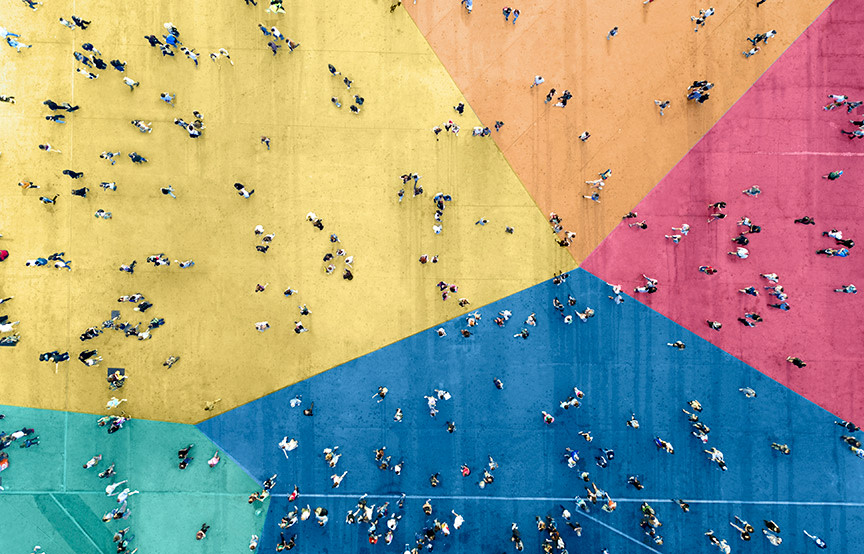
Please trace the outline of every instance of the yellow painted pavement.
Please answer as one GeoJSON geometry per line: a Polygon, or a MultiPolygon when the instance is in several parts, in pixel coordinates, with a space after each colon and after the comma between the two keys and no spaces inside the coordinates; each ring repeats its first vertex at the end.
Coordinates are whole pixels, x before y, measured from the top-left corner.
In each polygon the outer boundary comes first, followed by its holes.
{"type": "Polygon", "coordinates": [[[292,3],[285,15],[275,16],[238,1],[218,9],[208,2],[125,4],[75,1],[73,13],[94,21],[87,31],[65,29],[57,20],[71,15],[69,7],[49,3],[34,13],[18,2],[2,0],[3,25],[34,47],[18,55],[9,47],[0,48],[0,94],[16,95],[17,104],[0,104],[0,246],[13,254],[0,265],[0,295],[16,297],[0,310],[21,321],[19,346],[0,349],[0,404],[98,413],[110,394],[104,379],[106,366],[126,368],[130,378],[122,393],[131,416],[192,423],[214,414],[202,411],[205,401],[221,398],[217,412],[242,404],[464,312],[532,285],[575,263],[554,241],[547,224],[492,140],[469,136],[478,119],[468,109],[458,122],[463,132],[436,142],[430,128],[456,115],[451,106],[464,99],[408,15],[379,0],[360,9],[351,2],[292,3]],[[127,74],[142,84],[133,93],[110,67],[92,82],[75,73],[72,51],[91,41],[109,59],[127,60],[127,74]],[[115,308],[132,324],[163,316],[167,323],[145,342],[111,331],[83,344],[77,335],[108,318],[115,308]],[[179,27],[182,41],[202,54],[200,69],[182,56],[163,58],[142,36],[161,33],[167,20],[179,27]],[[353,282],[324,272],[323,254],[332,251],[329,234],[337,233],[348,254],[355,257],[353,282]],[[302,47],[272,56],[257,25],[275,25],[302,47]],[[351,78],[366,102],[359,117],[348,112],[349,91],[326,70],[329,62],[351,78]],[[44,121],[46,98],[82,105],[65,126],[44,121]],[[400,174],[415,171],[421,174],[425,195],[396,202],[400,174]],[[63,250],[74,271],[24,266],[24,260],[63,250]],[[205,136],[194,141],[171,123],[176,116],[191,122],[193,109],[205,114],[205,136]],[[434,235],[432,195],[440,190],[455,197],[444,213],[444,233],[434,235]],[[39,352],[70,349],[73,360],[59,367],[37,361],[39,352]],[[255,252],[257,223],[277,234],[268,253],[255,252]],[[117,297],[140,292],[155,305],[144,315],[117,297]],[[97,348],[106,361],[88,368],[74,359],[83,348],[97,348]],[[435,285],[441,279],[461,287],[451,300],[443,303],[435,285]],[[292,329],[302,302],[313,312],[301,319],[311,332],[296,336],[292,329]],[[225,46],[236,65],[209,60],[208,53],[225,46]],[[164,251],[173,263],[156,269],[144,258],[164,251]],[[249,201],[239,197],[231,186],[236,180],[257,191],[249,201]],[[128,122],[134,118],[153,123],[153,134],[141,134],[128,122]],[[316,231],[304,218],[312,210],[325,221],[325,231],[316,231]],[[106,149],[123,152],[113,167],[97,156],[106,149]],[[421,266],[416,259],[423,253],[440,254],[440,264],[421,266]],[[151,162],[137,167],[125,156],[134,149],[151,162]],[[177,93],[175,109],[158,100],[162,91],[177,93]],[[73,186],[91,188],[87,199],[69,196],[73,186]],[[139,260],[134,276],[118,271],[119,265],[139,260]],[[63,154],[41,153],[36,144],[48,141],[63,154]],[[21,191],[16,182],[32,179],[42,189],[21,191]],[[61,194],[56,206],[43,206],[36,198],[61,194]],[[182,358],[170,371],[160,364],[171,354],[182,358]],[[178,191],[176,201],[158,192],[169,183],[178,191]],[[67,168],[86,173],[74,182],[60,173],[67,168]],[[100,190],[100,181],[117,181],[117,192],[100,190]],[[195,259],[194,268],[178,269],[174,260],[195,259]],[[92,217],[100,208],[114,213],[108,221],[92,217]],[[254,322],[267,320],[273,328],[256,333],[254,322]],[[460,310],[455,298],[469,297],[473,306],[460,310]],[[271,152],[258,142],[262,134],[272,138],[271,152]],[[281,292],[289,286],[301,292],[288,299],[281,292]],[[334,94],[343,101],[341,111],[330,103],[334,94]],[[254,293],[256,283],[270,283],[265,292],[254,293]],[[491,220],[484,228],[473,223],[482,216],[491,220]]]}

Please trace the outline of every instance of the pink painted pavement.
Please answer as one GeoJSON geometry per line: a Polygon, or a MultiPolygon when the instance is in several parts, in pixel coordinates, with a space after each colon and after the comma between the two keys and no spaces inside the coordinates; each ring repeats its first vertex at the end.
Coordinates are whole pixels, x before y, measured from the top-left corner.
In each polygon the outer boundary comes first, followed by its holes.
{"type": "MultiPolygon", "coordinates": [[[[864,418],[864,330],[861,313],[864,300],[864,234],[860,220],[864,211],[864,139],[849,140],[840,130],[853,128],[849,119],[864,119],[864,109],[823,111],[829,94],[846,94],[852,100],[864,100],[864,55],[859,40],[864,14],[855,0],[836,0],[636,208],[638,220],[647,219],[648,229],[629,228],[625,220],[585,261],[582,267],[608,282],[621,284],[629,291],[643,283],[641,272],[660,280],[657,294],[634,294],[641,301],[838,416],[861,423],[864,418]],[[763,228],[761,233],[748,235],[750,258],[743,260],[725,254],[737,245],[729,241],[743,229],[735,224],[745,215],[763,228]],[[861,241],[848,258],[816,256],[816,249],[840,246],[821,232],[839,228],[845,237],[861,241]],[[760,273],[778,273],[792,309],[786,313],[766,306],[777,301],[766,294],[760,273]],[[709,203],[727,201],[726,219],[707,223],[709,203]],[[663,236],[686,222],[693,228],[677,246],[663,236]],[[746,312],[757,312],[765,321],[749,329],[736,320],[746,312]],[[863,290],[858,294],[834,293],[834,289],[852,283],[863,290]],[[761,291],[758,299],[736,292],[753,284],[761,291]],[[815,218],[816,226],[794,224],[793,219],[807,215],[815,218]],[[763,192],[756,198],[745,196],[741,191],[757,184],[763,192]],[[800,369],[785,361],[791,355],[804,359],[808,366],[800,369]],[[711,277],[697,271],[700,265],[712,265],[720,271],[711,277]],[[841,168],[845,175],[832,182],[820,176],[841,168]],[[711,330],[705,322],[710,319],[724,323],[721,331],[711,330]]],[[[698,117],[699,105],[689,105],[693,118],[698,117]]]]}

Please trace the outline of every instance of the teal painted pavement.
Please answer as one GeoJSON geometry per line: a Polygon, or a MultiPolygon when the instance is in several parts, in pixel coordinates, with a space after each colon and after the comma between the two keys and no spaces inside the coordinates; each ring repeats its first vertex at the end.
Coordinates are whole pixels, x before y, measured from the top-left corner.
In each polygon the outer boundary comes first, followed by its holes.
{"type": "Polygon", "coordinates": [[[95,423],[100,416],[23,408],[0,406],[0,412],[6,416],[0,423],[0,430],[11,433],[25,427],[34,429],[41,442],[29,448],[21,448],[23,437],[4,450],[9,456],[10,467],[0,474],[4,491],[0,492],[0,520],[4,532],[0,534],[0,554],[30,553],[37,544],[47,554],[107,554],[117,552],[112,539],[116,530],[130,526],[130,551],[139,546],[142,552],[177,552],[224,553],[247,550],[251,534],[260,534],[267,505],[249,506],[247,496],[259,487],[242,469],[223,454],[219,464],[211,469],[207,463],[217,448],[194,426],[159,422],[132,420],[112,435],[95,423]],[[114,489],[117,494],[127,486],[141,492],[128,498],[129,518],[102,523],[101,516],[119,506],[115,496],[107,497],[104,487],[125,479],[129,481],[114,489]],[[194,443],[191,455],[194,459],[184,471],[178,468],[177,450],[194,443]],[[195,533],[205,521],[212,528],[203,541],[196,541],[195,533]],[[101,479],[97,476],[111,464],[115,463],[116,478],[101,479]],[[94,468],[84,469],[83,465],[96,454],[102,454],[102,459],[94,468]]]}

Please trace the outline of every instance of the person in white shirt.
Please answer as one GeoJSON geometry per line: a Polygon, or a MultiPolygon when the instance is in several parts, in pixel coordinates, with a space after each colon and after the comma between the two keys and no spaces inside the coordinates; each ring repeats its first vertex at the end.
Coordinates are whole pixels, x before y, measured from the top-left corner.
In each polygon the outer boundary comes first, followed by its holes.
{"type": "Polygon", "coordinates": [[[128,481],[124,480],[117,483],[109,484],[111,485],[106,486],[105,491],[107,496],[113,496],[114,494],[114,490],[119,486],[127,482],[128,481]]]}
{"type": "Polygon", "coordinates": [[[296,439],[290,439],[290,441],[286,435],[279,444],[280,450],[281,448],[287,460],[288,456],[288,452],[295,449],[300,445],[296,439]]]}
{"type": "Polygon", "coordinates": [[[347,470],[340,476],[335,474],[330,477],[330,478],[333,483],[332,488],[338,488],[345,477],[348,471],[347,470]]]}
{"type": "Polygon", "coordinates": [[[464,519],[461,515],[456,513],[455,511],[451,510],[451,512],[454,516],[454,520],[453,527],[458,530],[462,525],[464,523],[464,519]]]}
{"type": "Polygon", "coordinates": [[[137,490],[131,492],[129,488],[126,488],[118,494],[117,499],[117,503],[124,503],[129,496],[141,493],[137,490]]]}

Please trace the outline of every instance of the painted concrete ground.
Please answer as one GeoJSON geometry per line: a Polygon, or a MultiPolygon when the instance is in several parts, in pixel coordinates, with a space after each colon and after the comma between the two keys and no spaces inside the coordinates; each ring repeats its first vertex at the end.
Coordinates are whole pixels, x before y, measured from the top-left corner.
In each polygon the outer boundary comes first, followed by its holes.
{"type": "Polygon", "coordinates": [[[435,543],[452,552],[496,552],[508,548],[510,524],[516,521],[526,536],[528,552],[537,550],[533,516],[552,514],[563,528],[559,504],[565,505],[586,530],[582,538],[563,532],[570,551],[595,551],[607,544],[614,553],[655,549],[638,528],[639,503],[647,499],[658,511],[666,552],[707,551],[706,530],[733,538],[728,522],[736,514],[756,524],[771,518],[781,526],[783,540],[798,552],[807,547],[802,528],[821,536],[841,552],[849,545],[847,534],[864,522],[861,481],[864,465],[839,438],[843,430],[834,424],[835,417],[629,297],[620,306],[609,300],[610,286],[579,269],[563,284],[544,283],[480,309],[481,321],[468,339],[461,336],[464,317],[442,324],[446,337],[429,330],[200,424],[201,429],[260,481],[278,471],[279,479],[264,534],[266,550],[278,540],[278,521],[294,506],[324,506],[331,514],[327,532],[322,533],[313,522],[302,522],[284,532],[310,552],[366,551],[366,525],[345,525],[345,514],[363,493],[373,494],[368,503],[390,501],[392,510],[401,492],[408,495],[394,544],[409,543],[433,518],[453,523],[452,509],[466,518],[466,527],[435,543]],[[593,506],[589,514],[578,513],[572,499],[585,494],[580,471],[622,504],[610,515],[593,506]],[[569,315],[590,305],[597,314],[585,323],[566,324],[551,303],[557,297],[566,303],[569,294],[577,300],[569,315]],[[693,398],[702,402],[701,420],[711,428],[707,446],[692,435],[684,410],[693,398]],[[377,469],[373,451],[384,445],[393,465],[404,459],[402,475],[377,469]],[[490,454],[499,463],[494,482],[482,490],[476,485],[490,454]],[[453,399],[437,401],[440,412],[432,419],[424,398],[436,389],[447,390],[453,399]],[[724,452],[729,469],[722,473],[702,451],[714,445],[724,452]],[[574,385],[586,393],[581,407],[563,410],[557,405],[573,393],[574,385]],[[343,456],[334,470],[323,459],[323,449],[338,446],[343,456]],[[574,470],[567,467],[563,458],[567,447],[578,450],[582,459],[574,470]],[[602,448],[614,449],[614,458],[604,470],[594,463],[602,448]],[[277,444],[286,436],[299,440],[298,448],[285,456],[277,444]],[[655,435],[673,443],[675,455],[658,451],[653,442],[655,435]],[[491,321],[503,309],[514,314],[502,329],[491,321]],[[670,498],[690,500],[694,509],[684,516],[670,498]],[[788,457],[770,448],[771,442],[787,443],[793,452],[788,457]],[[330,475],[348,471],[339,489],[331,489],[330,475]],[[645,488],[639,492],[626,484],[629,475],[638,475],[645,488]],[[431,497],[434,517],[425,519],[420,505],[431,497]],[[381,404],[373,398],[379,385],[391,390],[381,404]],[[642,425],[636,430],[625,425],[633,411],[642,425]],[[290,504],[285,497],[297,484],[301,496],[290,504]],[[755,388],[758,397],[749,400],[738,389],[755,388]],[[557,418],[549,427],[543,423],[542,409],[557,418]],[[441,484],[432,489],[428,477],[439,471],[441,484]],[[531,313],[536,313],[536,328],[522,324],[531,313]],[[512,336],[523,328],[531,330],[528,340],[512,336]],[[686,344],[684,351],[666,346],[678,339],[686,344]],[[594,440],[589,444],[576,432],[589,430],[594,440]],[[303,404],[291,409],[289,400],[301,394],[303,404]],[[461,463],[473,469],[469,477],[460,476],[461,463]],[[392,421],[398,407],[404,411],[403,422],[392,421]],[[301,414],[314,401],[313,417],[301,414]],[[455,432],[447,433],[446,421],[455,422],[455,432]],[[492,384],[496,377],[504,383],[501,391],[492,384]]]}
{"type": "Polygon", "coordinates": [[[57,22],[68,7],[49,4],[32,13],[18,0],[3,0],[3,26],[35,46],[18,54],[6,46],[0,52],[4,69],[1,94],[17,95],[16,104],[0,103],[0,117],[6,137],[0,144],[2,240],[11,257],[0,266],[4,296],[16,296],[8,305],[13,320],[21,320],[22,343],[2,353],[12,370],[0,373],[0,385],[21,405],[95,413],[104,403],[100,376],[75,362],[56,375],[37,361],[43,351],[82,348],[77,336],[118,309],[131,324],[161,316],[167,323],[143,343],[109,332],[89,342],[112,367],[127,367],[137,394],[130,397],[130,409],[137,417],[194,423],[206,417],[205,402],[221,398],[216,410],[227,410],[431,326],[463,311],[454,302],[435,302],[435,283],[442,279],[460,285],[460,294],[479,306],[527,287],[574,263],[569,254],[552,241],[548,225],[492,140],[470,135],[479,122],[469,107],[461,117],[452,108],[464,98],[406,12],[390,13],[381,1],[357,11],[350,2],[296,4],[282,17],[237,1],[222,11],[202,2],[180,11],[173,2],[147,3],[147,10],[104,2],[78,3],[76,9],[94,21],[86,31],[70,31],[57,22]],[[142,84],[132,92],[112,68],[92,82],[76,73],[73,53],[89,40],[107,59],[127,60],[126,74],[142,84]],[[163,32],[163,21],[177,25],[184,43],[202,53],[199,69],[182,55],[164,57],[142,37],[163,32]],[[302,47],[273,56],[257,23],[278,27],[302,47]],[[81,104],[64,125],[45,121],[45,98],[81,104]],[[341,256],[335,274],[325,275],[324,255],[340,248],[353,258],[354,281],[343,281],[341,256]],[[65,251],[74,271],[23,266],[26,260],[65,251]],[[171,122],[178,117],[191,122],[193,109],[204,114],[203,137],[193,140],[171,122]],[[155,306],[143,317],[116,298],[141,292],[155,306]],[[439,236],[433,232],[436,192],[452,195],[439,236]],[[417,172],[425,192],[414,199],[399,175],[417,172]],[[255,250],[262,242],[252,231],[259,224],[276,235],[266,255],[255,250]],[[432,127],[455,117],[462,132],[434,138],[432,127]],[[154,269],[144,259],[164,251],[173,265],[154,269]],[[330,62],[354,82],[350,90],[327,70],[330,62]],[[256,191],[249,201],[239,197],[232,186],[237,181],[256,191]],[[357,117],[347,110],[355,93],[366,98],[357,117]],[[235,65],[208,57],[222,46],[228,50],[235,65]],[[105,150],[122,151],[116,166],[98,157],[105,150]],[[423,266],[417,261],[422,254],[440,255],[440,263],[423,266]],[[150,161],[138,167],[125,156],[135,150],[150,161]],[[310,211],[325,221],[321,232],[305,220],[310,211]],[[129,121],[152,122],[152,133],[141,134],[129,121]],[[160,365],[171,354],[182,360],[171,372],[160,365]],[[60,194],[56,206],[41,205],[38,196],[60,194]],[[175,108],[158,99],[164,90],[176,94],[175,108]],[[74,182],[60,172],[71,167],[85,176],[74,182]],[[88,198],[71,197],[71,188],[89,187],[88,198]],[[134,260],[139,263],[133,276],[117,270],[134,260]],[[15,183],[32,180],[41,190],[20,190],[15,183]],[[50,143],[63,154],[42,153],[37,144],[50,143]],[[312,332],[298,336],[292,331],[298,319],[312,332]],[[97,208],[113,212],[111,221],[94,218],[97,208]],[[272,329],[262,334],[254,329],[258,321],[269,321],[272,329]],[[169,183],[176,191],[176,200],[159,193],[169,183]],[[191,260],[197,265],[181,270],[173,260],[191,260]],[[116,192],[101,190],[102,181],[117,182],[116,192]],[[259,139],[264,134],[272,140],[269,152],[259,139]],[[281,293],[290,287],[300,292],[289,299],[281,293]],[[330,103],[333,95],[343,100],[342,110],[330,103]],[[306,304],[312,315],[300,317],[300,304],[306,304]],[[397,194],[404,185],[408,194],[400,204],[397,194]],[[473,224],[482,217],[491,221],[485,228],[473,224]],[[255,293],[256,284],[269,285],[264,293],[255,293]],[[58,77],[47,80],[37,66],[58,77]]]}
{"type": "MultiPolygon", "coordinates": [[[[717,161],[697,149],[680,164],[702,175],[734,162],[774,168],[786,126],[803,136],[800,148],[822,153],[834,136],[854,176],[854,150],[837,136],[843,113],[799,120],[818,96],[855,82],[856,54],[849,54],[859,17],[849,1],[838,0],[788,53],[780,54],[828,3],[770,0],[764,5],[719,1],[705,28],[693,34],[688,16],[700,7],[676,0],[644,6],[528,6],[507,41],[499,40],[500,8],[478,1],[470,17],[456,4],[410,4],[391,12],[383,0],[361,9],[343,2],[292,3],[283,15],[265,14],[263,5],[118,6],[97,0],[72,7],[95,23],[83,33],[56,24],[69,7],[49,4],[34,12],[19,2],[3,0],[1,25],[35,46],[19,54],[1,49],[0,94],[16,95],[16,104],[0,104],[1,247],[12,254],[0,267],[1,314],[20,321],[21,344],[0,352],[0,402],[8,405],[0,431],[34,426],[43,443],[26,450],[12,444],[0,495],[0,519],[22,531],[0,535],[0,552],[42,548],[47,552],[111,552],[113,525],[98,520],[115,503],[104,497],[104,482],[79,466],[97,451],[118,461],[118,473],[143,492],[130,498],[130,525],[142,552],[245,552],[252,533],[262,534],[261,551],[272,551],[291,487],[300,485],[298,504],[331,510],[326,529],[307,521],[294,527],[300,552],[371,552],[364,526],[343,524],[344,514],[365,491],[376,505],[406,493],[405,516],[388,551],[402,551],[433,518],[453,523],[451,509],[465,516],[465,527],[436,542],[436,549],[465,553],[509,551],[510,523],[518,522],[529,551],[539,550],[533,517],[555,515],[570,551],[708,551],[707,529],[739,548],[728,518],[777,521],[786,548],[809,552],[802,529],[822,536],[834,551],[849,551],[864,520],[862,463],[841,440],[835,416],[795,393],[808,397],[842,416],[856,415],[853,347],[841,341],[861,326],[831,298],[810,306],[813,320],[840,317],[843,323],[809,364],[822,380],[798,381],[759,366],[750,350],[716,341],[721,350],[662,316],[664,297],[612,303],[608,285],[581,268],[557,288],[546,279],[582,259],[778,57],[790,73],[777,83],[786,103],[756,102],[776,123],[752,131],[747,158],[734,157],[735,141],[717,161]],[[125,409],[136,418],[114,436],[94,424],[107,399],[105,365],[129,370],[125,409]],[[142,84],[130,92],[112,69],[91,82],[75,73],[72,53],[86,41],[129,64],[127,73],[142,84]],[[167,324],[142,343],[110,332],[82,345],[77,336],[119,308],[124,321],[164,317],[167,324]],[[170,20],[202,55],[199,69],[181,56],[164,58],[137,36],[160,32],[170,20]],[[694,397],[703,403],[710,444],[724,450],[730,471],[722,473],[708,461],[681,411],[694,397]],[[536,58],[550,85],[575,91],[571,110],[524,102],[535,67],[536,58]],[[614,513],[577,511],[571,499],[584,493],[583,469],[620,504],[614,513]],[[37,354],[57,348],[75,354],[92,344],[107,360],[99,367],[39,364],[37,354]],[[326,275],[320,257],[341,247],[355,257],[353,282],[326,275]],[[703,76],[718,84],[708,105],[685,106],[672,95],[703,76]],[[586,203],[579,183],[594,175],[593,165],[615,169],[601,204],[586,203]],[[657,509],[665,544],[657,547],[640,533],[638,505],[645,500],[657,509]],[[569,294],[597,315],[566,326],[550,303],[569,294]],[[257,23],[276,25],[302,47],[272,56],[257,23]],[[23,260],[62,250],[74,261],[72,273],[24,266],[23,260]],[[545,218],[551,208],[565,216],[565,228],[578,233],[569,252],[556,245],[545,218]],[[195,142],[170,125],[174,117],[190,118],[192,109],[205,113],[206,134],[195,142]],[[349,472],[340,488],[332,490],[321,450],[338,444],[344,456],[336,469],[349,472]],[[81,104],[65,126],[45,121],[44,98],[81,104]],[[781,31],[756,58],[741,59],[746,37],[773,27],[781,31]],[[246,496],[275,471],[280,476],[270,505],[247,505],[246,496]],[[375,469],[372,449],[383,446],[406,466],[400,477],[375,469]],[[98,160],[102,150],[139,151],[151,160],[141,167],[98,160]],[[193,269],[151,268],[142,259],[158,252],[197,262],[193,269]],[[400,174],[417,171],[426,194],[399,202],[400,174]],[[441,236],[434,233],[432,194],[452,193],[441,236]],[[145,317],[115,299],[137,291],[156,305],[145,317]],[[431,419],[423,397],[436,387],[454,394],[431,419]],[[267,255],[254,251],[256,224],[277,235],[267,255]],[[501,118],[506,124],[492,139],[470,136],[471,128],[501,118]],[[490,454],[499,462],[494,483],[481,490],[476,483],[490,454]],[[367,99],[357,117],[329,102],[335,94],[345,105],[356,92],[367,99]],[[562,525],[559,504],[567,506],[585,529],[578,538],[562,525]],[[198,446],[190,469],[177,469],[176,450],[193,441],[198,446]],[[431,127],[452,118],[463,127],[460,137],[432,135],[431,127]],[[576,385],[587,393],[580,409],[556,407],[576,385]],[[308,334],[290,333],[300,304],[309,305],[308,334]],[[651,101],[656,92],[676,102],[661,120],[651,101]],[[464,314],[477,308],[484,317],[466,339],[464,314]],[[276,445],[287,434],[301,443],[286,459],[276,445]],[[127,123],[136,118],[153,121],[154,133],[142,135],[127,123]],[[441,280],[460,286],[446,303],[434,285],[441,280]],[[579,28],[578,39],[546,52],[570,27],[579,28]],[[304,219],[310,209],[325,220],[325,232],[315,231],[304,219]],[[581,451],[577,471],[562,461],[567,446],[581,451]],[[593,464],[602,447],[616,450],[605,470],[593,464]],[[235,180],[257,190],[249,201],[234,196],[235,180]],[[674,456],[654,449],[656,434],[675,444],[674,456]],[[514,313],[502,330],[491,321],[504,308],[514,313]],[[213,471],[203,464],[217,447],[224,459],[213,471]],[[607,77],[609,67],[634,79],[638,86],[607,77]],[[620,23],[622,35],[606,42],[604,27],[620,23]],[[380,405],[371,398],[379,384],[392,391],[380,405]],[[177,94],[176,108],[158,101],[165,89],[177,94]],[[22,191],[11,186],[29,178],[43,189],[22,191]],[[41,206],[38,195],[61,194],[56,206],[41,206]],[[192,542],[203,522],[213,526],[204,542],[192,542]],[[71,186],[89,186],[88,199],[70,197],[71,186]],[[440,254],[439,264],[418,264],[420,254],[440,254]],[[92,218],[97,207],[114,212],[110,222],[92,218]],[[773,441],[790,445],[790,457],[769,449],[773,441]],[[70,167],[86,174],[72,182],[59,172],[70,167]],[[224,46],[234,63],[207,57],[224,46]],[[41,153],[35,145],[48,141],[63,154],[41,153]],[[193,423],[222,412],[195,428],[145,419],[193,423]],[[682,497],[692,505],[685,515],[669,499],[682,497]],[[423,518],[419,505],[432,498],[433,517],[423,518]],[[178,190],[177,200],[157,193],[170,183],[178,190]],[[182,357],[171,370],[159,365],[170,354],[182,357]],[[624,425],[633,411],[642,422],[638,431],[624,425]],[[574,140],[586,127],[595,135],[585,145],[574,140]],[[263,319],[274,327],[261,335],[251,325],[263,319]],[[117,181],[117,193],[99,190],[100,181],[117,181]],[[629,475],[638,475],[646,489],[627,487],[629,475]],[[684,66],[699,71],[673,86],[684,66]],[[137,258],[134,276],[116,269],[137,258]],[[554,425],[542,424],[541,409],[554,413],[554,425]],[[758,397],[747,400],[737,389],[756,388],[758,397]],[[326,73],[327,62],[344,72],[338,79],[326,73]],[[665,345],[676,339],[687,342],[683,352],[665,345]],[[462,117],[451,109],[460,100],[468,104],[462,117]],[[749,362],[795,390],[783,386],[743,362],[749,362]],[[433,472],[441,472],[441,486],[428,485],[433,472]],[[397,406],[406,412],[402,423],[392,421],[397,406]],[[537,327],[520,323],[535,311],[537,327]],[[287,403],[302,393],[301,408],[287,403]],[[315,401],[314,416],[300,414],[315,401]],[[513,338],[524,326],[529,339],[513,338]]],[[[586,267],[611,281],[622,241],[673,266],[691,242],[670,253],[617,231],[586,267]]],[[[852,229],[853,179],[832,182],[848,209],[797,193],[818,218],[852,229]]],[[[796,290],[826,276],[776,261],[796,290]]],[[[789,217],[800,206],[767,190],[757,202],[789,217]]],[[[651,208],[652,194],[638,210],[665,225],[691,212],[651,208]]],[[[687,188],[697,204],[726,190],[695,181],[687,188]]],[[[746,549],[775,551],[757,535],[746,549]]],[[[668,312],[677,321],[702,335],[686,316],[668,312]]],[[[775,213],[746,212],[772,223],[775,213]]],[[[789,175],[817,170],[809,161],[789,175]]],[[[777,330],[771,319],[755,332],[777,330]]]]}
{"type": "MultiPolygon", "coordinates": [[[[476,0],[470,16],[457,1],[405,2],[408,11],[479,116],[488,125],[503,119],[506,126],[494,138],[520,179],[545,214],[553,210],[564,218],[564,228],[577,234],[569,250],[581,263],[615,227],[621,218],[651,190],[831,2],[827,0],[810,1],[770,0],[757,8],[755,0],[718,0],[702,3],[689,0],[661,0],[645,5],[641,1],[615,2],[561,2],[542,0],[528,3],[476,0]],[[709,101],[700,105],[685,101],[687,85],[702,78],[716,83],[709,101]],[[584,181],[597,179],[596,174],[610,167],[614,171],[598,205],[581,197],[592,192],[584,181]],[[754,56],[746,60],[740,52],[752,48],[746,38],[774,29],[779,33],[754,56]],[[556,98],[567,88],[574,96],[565,110],[543,102],[549,88],[557,88],[556,98]],[[716,11],[695,34],[691,17],[711,7],[716,11]],[[522,13],[515,24],[505,21],[501,10],[506,4],[522,13]],[[672,100],[662,118],[653,100],[672,100]],[[529,89],[536,74],[544,77],[544,84],[529,89]],[[586,129],[592,136],[586,143],[577,139],[586,129]],[[605,36],[615,26],[620,33],[609,41],[605,36]]],[[[841,6],[837,8],[851,16],[855,9],[841,6]]]]}
{"type": "Polygon", "coordinates": [[[45,552],[77,554],[88,552],[106,554],[117,550],[111,539],[117,530],[130,526],[131,548],[140,547],[142,551],[181,552],[193,547],[204,552],[220,553],[235,552],[246,547],[252,534],[260,531],[266,507],[258,514],[245,501],[258,485],[222,451],[220,463],[211,469],[207,462],[218,448],[191,425],[132,420],[114,434],[97,425],[98,415],[0,406],[0,430],[10,434],[24,427],[36,430],[31,436],[39,436],[39,445],[22,448],[23,437],[4,450],[9,456],[9,468],[2,472],[3,491],[0,495],[0,518],[9,532],[0,534],[0,552],[21,552],[38,544],[45,552]],[[102,523],[101,517],[119,506],[115,496],[127,487],[141,492],[128,497],[129,518],[102,523]],[[185,470],[178,469],[177,450],[194,445],[190,455],[194,458],[185,470]],[[204,542],[196,543],[195,534],[204,522],[213,527],[204,542]],[[114,463],[116,478],[101,478],[97,475],[114,463]],[[88,470],[82,467],[90,458],[102,454],[101,461],[88,470]],[[106,486],[123,481],[112,497],[106,496],[106,486]]]}
{"type": "Polygon", "coordinates": [[[633,290],[644,273],[661,281],[658,293],[639,297],[646,304],[841,417],[855,421],[864,418],[864,398],[860,393],[861,358],[864,353],[861,295],[834,292],[864,276],[864,262],[855,247],[846,258],[817,255],[818,249],[842,247],[822,233],[840,229],[845,240],[862,237],[860,185],[864,171],[864,154],[859,140],[851,141],[839,131],[853,129],[848,120],[861,120],[862,108],[825,111],[829,94],[847,94],[851,101],[864,100],[864,87],[856,77],[864,57],[850,45],[864,24],[864,16],[853,1],[841,0],[835,2],[635,209],[639,218],[623,222],[583,264],[588,271],[633,290]],[[761,233],[748,235],[750,258],[742,260],[726,254],[737,245],[731,242],[744,228],[735,224],[745,216],[761,227],[761,233]],[[760,277],[760,273],[778,273],[791,307],[786,313],[768,306],[779,302],[762,287],[773,284],[760,277]],[[727,201],[727,219],[708,223],[709,203],[727,201]],[[693,227],[677,246],[663,237],[685,222],[693,227]],[[750,329],[735,320],[747,312],[758,312],[765,321],[750,329]],[[798,356],[809,365],[800,369],[786,362],[788,356],[798,356]],[[833,170],[844,170],[844,175],[834,182],[821,178],[833,170]],[[757,184],[763,192],[756,199],[741,192],[757,184]],[[760,290],[759,298],[737,292],[751,285],[760,290]],[[720,270],[711,277],[697,271],[704,264],[720,270]],[[720,333],[709,328],[705,320],[718,320],[724,325],[720,333]],[[648,229],[629,228],[630,221],[646,220],[648,229]],[[816,225],[795,224],[794,219],[811,216],[816,225]]]}

